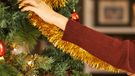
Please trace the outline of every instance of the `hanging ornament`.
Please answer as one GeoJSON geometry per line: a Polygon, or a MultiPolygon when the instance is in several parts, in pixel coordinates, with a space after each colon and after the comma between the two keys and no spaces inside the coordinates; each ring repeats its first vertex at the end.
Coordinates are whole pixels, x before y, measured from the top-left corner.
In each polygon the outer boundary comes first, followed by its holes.
{"type": "Polygon", "coordinates": [[[0,57],[3,56],[4,56],[6,49],[6,48],[3,42],[0,40],[0,57]]]}
{"type": "Polygon", "coordinates": [[[32,60],[28,61],[27,63],[29,67],[33,67],[34,65],[34,61],[32,60]]]}
{"type": "Polygon", "coordinates": [[[79,21],[79,15],[78,14],[74,9],[71,15],[71,19],[75,21],[79,21]]]}
{"type": "MultiPolygon", "coordinates": [[[[105,70],[114,72],[118,72],[121,70],[117,68],[116,68],[109,64],[103,61],[89,53],[85,50],[82,48],[80,48],[80,47],[69,42],[63,41],[62,38],[64,32],[61,29],[54,25],[50,24],[49,24],[45,22],[34,13],[33,12],[29,12],[29,13],[28,17],[30,21],[33,25],[34,26],[38,28],[39,30],[40,31],[41,31],[43,35],[47,37],[48,41],[50,42],[56,47],[60,49],[65,53],[70,54],[73,58],[78,59],[86,63],[90,66],[94,68],[100,69],[101,70],[105,70]]],[[[71,15],[71,19],[76,20],[76,21],[80,19],[79,18],[78,14],[74,11],[73,12],[71,15]]]]}
{"type": "Polygon", "coordinates": [[[4,63],[5,61],[4,57],[2,55],[0,58],[0,64],[4,63]]]}
{"type": "Polygon", "coordinates": [[[5,54],[6,48],[3,42],[0,40],[0,63],[3,63],[4,61],[4,57],[3,57],[5,54]]]}

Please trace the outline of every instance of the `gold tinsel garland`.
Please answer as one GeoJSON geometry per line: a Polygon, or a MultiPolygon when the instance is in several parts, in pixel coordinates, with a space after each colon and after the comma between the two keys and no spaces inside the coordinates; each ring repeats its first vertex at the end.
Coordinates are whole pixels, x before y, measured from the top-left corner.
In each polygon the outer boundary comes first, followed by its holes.
{"type": "Polygon", "coordinates": [[[46,3],[53,8],[64,7],[66,6],[66,3],[68,3],[68,0],[41,0],[41,1],[46,3]]]}
{"type": "MultiPolygon", "coordinates": [[[[29,18],[32,24],[40,30],[38,31],[41,31],[43,35],[44,35],[48,38],[49,42],[50,42],[56,47],[60,49],[65,53],[66,53],[70,54],[73,58],[78,59],[86,63],[92,67],[97,69],[109,71],[114,72],[119,72],[120,70],[103,61],[101,60],[96,57],[95,57],[83,49],[78,46],[73,44],[69,42],[66,42],[62,40],[63,32],[61,29],[54,25],[50,24],[49,24],[45,22],[41,19],[34,13],[30,12],[29,14],[29,18]]],[[[50,6],[55,7],[61,7],[65,6],[66,2],[65,4],[65,1],[68,2],[65,0],[41,0],[47,2],[50,6]],[[60,5],[59,3],[60,1],[60,5]]]]}

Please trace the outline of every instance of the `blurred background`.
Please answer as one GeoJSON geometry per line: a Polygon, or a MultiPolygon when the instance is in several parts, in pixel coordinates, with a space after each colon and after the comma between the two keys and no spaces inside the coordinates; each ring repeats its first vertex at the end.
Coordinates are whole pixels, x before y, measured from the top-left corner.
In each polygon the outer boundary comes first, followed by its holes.
{"type": "MultiPolygon", "coordinates": [[[[135,38],[135,0],[80,0],[79,6],[80,6],[79,12],[80,16],[81,23],[93,29],[106,34],[110,36],[125,40],[125,39],[129,39],[134,40],[135,38]]],[[[92,68],[87,66],[87,64],[85,64],[85,66],[84,71],[88,73],[92,73],[93,75],[94,76],[127,76],[127,74],[125,73],[119,73],[121,74],[106,72],[107,71],[102,71],[96,70],[92,68]]]]}

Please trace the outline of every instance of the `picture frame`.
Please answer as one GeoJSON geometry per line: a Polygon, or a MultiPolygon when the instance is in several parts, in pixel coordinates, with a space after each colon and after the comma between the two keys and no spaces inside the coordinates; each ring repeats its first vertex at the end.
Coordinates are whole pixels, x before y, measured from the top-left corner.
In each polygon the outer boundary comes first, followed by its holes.
{"type": "Polygon", "coordinates": [[[125,26],[129,26],[131,25],[132,15],[132,6],[130,0],[95,0],[95,26],[107,26],[105,27],[116,26],[116,27],[119,26],[117,27],[122,26],[122,27],[125,26]]]}

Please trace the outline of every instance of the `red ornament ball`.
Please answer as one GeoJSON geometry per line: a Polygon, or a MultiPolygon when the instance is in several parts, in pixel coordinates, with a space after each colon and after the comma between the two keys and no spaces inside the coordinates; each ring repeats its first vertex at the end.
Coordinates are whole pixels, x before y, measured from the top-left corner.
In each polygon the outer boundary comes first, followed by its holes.
{"type": "Polygon", "coordinates": [[[4,56],[6,49],[6,48],[3,42],[0,40],[0,57],[3,56],[4,56]]]}
{"type": "Polygon", "coordinates": [[[74,12],[71,14],[71,19],[75,21],[79,21],[79,17],[78,13],[74,12]]]}

